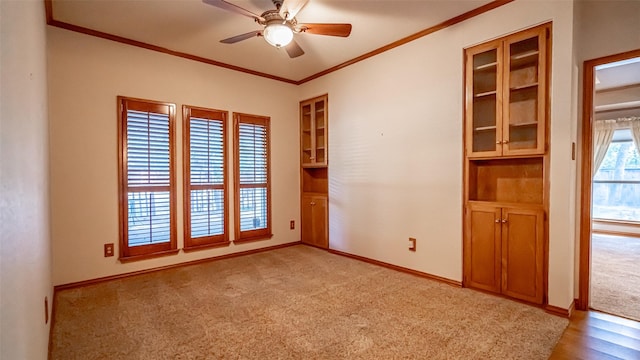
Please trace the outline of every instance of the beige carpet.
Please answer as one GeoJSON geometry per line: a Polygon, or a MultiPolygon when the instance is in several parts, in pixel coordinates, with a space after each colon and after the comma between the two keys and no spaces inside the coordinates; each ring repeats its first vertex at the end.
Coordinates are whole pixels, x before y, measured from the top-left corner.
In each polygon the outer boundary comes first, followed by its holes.
{"type": "Polygon", "coordinates": [[[51,359],[471,359],[547,359],[568,323],[566,319],[551,315],[538,308],[471,290],[462,289],[325,252],[314,248],[300,245],[277,250],[143,275],[81,288],[58,292],[51,352],[51,359]]]}
{"type": "Polygon", "coordinates": [[[640,322],[640,238],[623,237],[594,234],[592,240],[591,288],[590,299],[592,308],[615,315],[627,317],[640,322]]]}

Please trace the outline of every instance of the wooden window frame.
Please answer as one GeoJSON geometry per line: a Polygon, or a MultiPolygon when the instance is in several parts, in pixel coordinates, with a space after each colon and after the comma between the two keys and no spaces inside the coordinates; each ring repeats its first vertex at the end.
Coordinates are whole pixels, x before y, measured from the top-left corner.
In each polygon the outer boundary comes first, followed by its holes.
{"type": "Polygon", "coordinates": [[[273,237],[272,230],[272,215],[271,192],[271,171],[270,167],[271,163],[270,145],[271,141],[270,122],[270,117],[240,113],[233,113],[234,125],[234,213],[235,217],[234,226],[235,238],[234,242],[238,243],[269,239],[273,237]],[[266,184],[267,226],[263,229],[241,231],[240,216],[240,192],[241,188],[246,188],[259,187],[254,185],[244,185],[240,184],[240,146],[239,131],[241,123],[260,125],[266,126],[266,153],[267,180],[266,184]]]}
{"type": "Polygon", "coordinates": [[[124,262],[134,261],[179,253],[176,237],[176,208],[175,149],[175,125],[176,105],[172,103],[118,96],[117,100],[118,106],[118,150],[119,218],[119,261],[124,262]],[[159,191],[161,187],[163,192],[169,190],[170,233],[168,242],[156,244],[129,246],[128,239],[128,195],[131,190],[128,185],[127,148],[127,109],[159,113],[164,114],[168,112],[169,122],[169,186],[141,186],[135,187],[136,190],[159,191]]]}
{"type": "Polygon", "coordinates": [[[227,178],[228,174],[227,153],[227,128],[228,112],[223,110],[210,109],[186,105],[183,105],[183,135],[182,139],[183,147],[183,174],[184,184],[183,188],[184,232],[184,251],[190,251],[230,245],[228,230],[228,183],[227,178]],[[190,147],[191,123],[191,116],[212,121],[222,120],[223,183],[222,185],[191,185],[191,168],[190,159],[191,151],[190,147]],[[207,189],[223,189],[223,234],[196,238],[191,238],[191,190],[204,190],[207,189]]]}

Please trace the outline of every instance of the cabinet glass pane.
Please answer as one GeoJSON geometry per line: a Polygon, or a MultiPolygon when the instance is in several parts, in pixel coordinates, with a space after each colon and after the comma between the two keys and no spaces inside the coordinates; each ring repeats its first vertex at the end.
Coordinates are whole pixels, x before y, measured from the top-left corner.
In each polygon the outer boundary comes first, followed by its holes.
{"type": "Polygon", "coordinates": [[[326,123],[325,118],[325,106],[324,101],[317,101],[315,104],[315,142],[316,146],[315,153],[315,163],[323,163],[326,161],[325,156],[325,132],[326,128],[325,127],[326,123]]]}
{"type": "Polygon", "coordinates": [[[496,147],[496,131],[497,81],[497,49],[493,49],[488,51],[474,55],[473,62],[473,152],[494,151],[496,147]]]}
{"type": "Polygon", "coordinates": [[[311,142],[312,136],[311,111],[311,105],[307,105],[302,108],[301,134],[302,160],[303,163],[310,163],[312,155],[312,146],[311,142]]]}
{"type": "Polygon", "coordinates": [[[538,77],[539,59],[538,36],[510,44],[509,51],[509,140],[508,146],[510,150],[525,149],[534,149],[538,146],[537,142],[538,124],[538,77]]]}

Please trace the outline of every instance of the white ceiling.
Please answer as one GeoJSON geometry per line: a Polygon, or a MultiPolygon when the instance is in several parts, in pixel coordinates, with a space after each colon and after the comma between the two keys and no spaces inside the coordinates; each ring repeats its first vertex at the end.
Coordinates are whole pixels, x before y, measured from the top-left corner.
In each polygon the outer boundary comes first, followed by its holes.
{"type": "MultiPolygon", "coordinates": [[[[299,23],[351,23],[353,27],[350,37],[345,38],[307,34],[298,34],[294,37],[306,54],[291,60],[283,49],[277,49],[269,45],[261,38],[253,38],[231,45],[223,44],[218,41],[233,36],[262,28],[250,18],[226,11],[196,0],[52,0],[52,13],[55,20],[197,56],[295,81],[300,80],[347,61],[491,2],[486,0],[311,0],[296,16],[299,23]]],[[[227,0],[232,3],[258,14],[275,8],[270,0],[227,0]]]]}

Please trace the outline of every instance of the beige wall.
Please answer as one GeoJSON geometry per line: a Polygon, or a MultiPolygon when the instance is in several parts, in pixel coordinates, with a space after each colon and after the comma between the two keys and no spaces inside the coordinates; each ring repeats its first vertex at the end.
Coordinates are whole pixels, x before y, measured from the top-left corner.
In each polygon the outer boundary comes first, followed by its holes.
{"type": "MultiPolygon", "coordinates": [[[[575,41],[577,71],[580,75],[577,96],[577,108],[579,120],[577,126],[580,135],[582,128],[582,113],[583,83],[582,74],[584,61],[621,53],[628,51],[640,49],[640,1],[634,0],[619,0],[613,1],[595,0],[578,0],[575,4],[575,41]]],[[[580,252],[579,246],[576,246],[575,287],[576,298],[578,293],[579,264],[578,260],[580,252]]],[[[576,185],[578,193],[589,190],[580,188],[580,169],[576,185]]],[[[580,155],[582,149],[581,142],[578,142],[578,165],[583,161],[580,155]]],[[[577,215],[575,223],[577,230],[581,222],[577,215]]],[[[576,198],[578,208],[579,208],[580,197],[576,198]]]]}
{"type": "MultiPolygon", "coordinates": [[[[48,51],[51,142],[50,146],[53,261],[53,280],[56,285],[96,278],[290,242],[299,241],[299,230],[289,230],[289,220],[295,220],[299,226],[299,173],[297,99],[294,86],[142,49],[55,28],[48,28],[48,51]],[[110,243],[118,244],[117,149],[117,118],[116,99],[119,95],[177,103],[178,109],[184,104],[270,116],[272,136],[271,148],[272,168],[273,229],[274,237],[270,240],[195,252],[124,264],[118,262],[117,257],[103,258],[103,243],[110,243]]],[[[182,207],[178,206],[178,246],[182,247],[182,207]]],[[[182,175],[178,170],[178,184],[181,189],[182,175]]],[[[180,160],[182,146],[179,140],[177,147],[180,160]]],[[[181,191],[178,195],[178,205],[182,204],[181,191]]],[[[177,169],[182,169],[182,161],[178,160],[177,169]]],[[[181,109],[176,120],[181,124],[181,109]]],[[[176,138],[181,139],[181,125],[176,138]]]]}
{"type": "Polygon", "coordinates": [[[462,280],[462,198],[463,48],[531,26],[553,20],[553,32],[551,100],[551,153],[549,299],[551,305],[567,308],[573,299],[574,208],[573,203],[575,162],[570,159],[571,140],[575,138],[575,113],[572,109],[573,59],[573,3],[569,1],[516,1],[485,14],[420,39],[303,85],[299,100],[328,91],[330,121],[329,132],[330,244],[332,248],[456,280],[462,280]],[[408,252],[408,237],[417,237],[417,252],[408,252]]]}
{"type": "Polygon", "coordinates": [[[44,8],[42,1],[0,1],[0,87],[0,285],[0,359],[47,359],[49,325],[45,323],[44,297],[48,297],[50,314],[52,294],[49,229],[49,184],[47,150],[48,139],[46,81],[46,57],[44,8]]]}

